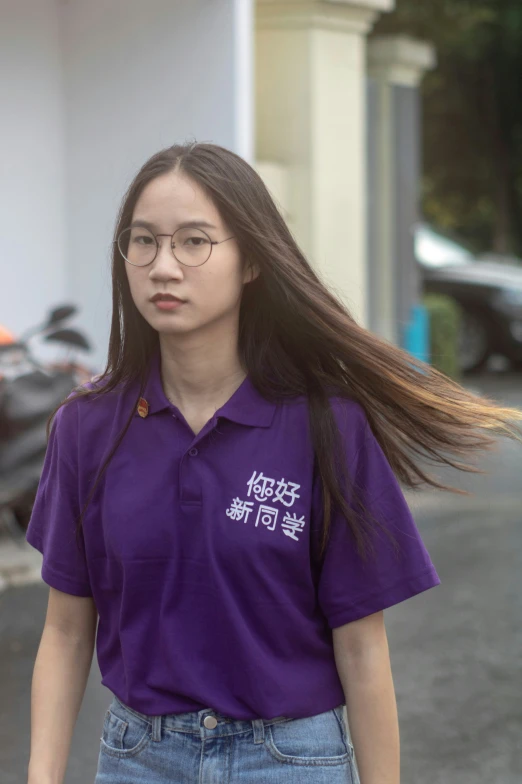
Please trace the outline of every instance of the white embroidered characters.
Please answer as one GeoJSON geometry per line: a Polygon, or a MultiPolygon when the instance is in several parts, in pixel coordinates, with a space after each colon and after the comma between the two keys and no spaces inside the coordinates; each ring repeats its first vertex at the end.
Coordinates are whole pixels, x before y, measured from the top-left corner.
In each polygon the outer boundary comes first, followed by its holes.
{"type": "Polygon", "coordinates": [[[267,530],[274,530],[277,522],[278,513],[278,509],[262,505],[258,508],[258,513],[255,525],[257,527],[260,521],[263,525],[267,526],[267,530]]]}
{"type": "MultiPolygon", "coordinates": [[[[247,483],[247,497],[253,496],[260,504],[257,511],[255,526],[271,531],[276,529],[280,509],[261,503],[269,500],[272,504],[279,503],[288,509],[300,498],[299,492],[301,485],[288,481],[283,478],[277,481],[255,470],[247,483]]],[[[298,541],[298,534],[302,533],[306,523],[305,516],[298,516],[287,511],[281,524],[281,529],[286,536],[298,541]]],[[[249,514],[253,511],[254,501],[244,501],[237,496],[226,511],[227,516],[233,519],[247,523],[249,514]]]]}
{"type": "Polygon", "coordinates": [[[276,493],[274,497],[274,501],[279,501],[287,507],[291,507],[294,503],[296,499],[300,498],[300,495],[296,491],[300,489],[300,485],[290,482],[286,482],[282,478],[277,484],[276,493]]]}
{"type": "Polygon", "coordinates": [[[247,484],[249,488],[247,495],[250,496],[252,491],[257,501],[262,502],[273,496],[273,485],[275,484],[274,480],[264,476],[262,472],[258,474],[255,470],[247,484]]]}
{"type": "Polygon", "coordinates": [[[242,501],[241,499],[235,498],[232,502],[231,507],[226,510],[226,515],[235,520],[242,520],[244,516],[244,522],[246,523],[248,519],[248,516],[252,510],[253,502],[242,501]]]}
{"type": "Polygon", "coordinates": [[[296,514],[292,515],[288,512],[283,519],[281,527],[283,528],[284,534],[298,541],[296,534],[297,532],[301,532],[303,530],[305,523],[304,515],[298,519],[296,514]]]}

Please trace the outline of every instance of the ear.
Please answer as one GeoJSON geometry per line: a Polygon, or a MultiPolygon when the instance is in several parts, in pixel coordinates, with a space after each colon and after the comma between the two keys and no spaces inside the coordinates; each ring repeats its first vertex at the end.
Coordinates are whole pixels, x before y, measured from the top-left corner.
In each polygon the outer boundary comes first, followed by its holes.
{"type": "Polygon", "coordinates": [[[259,268],[257,264],[248,263],[244,265],[243,278],[243,285],[249,283],[256,279],[259,276],[260,272],[259,268]]]}

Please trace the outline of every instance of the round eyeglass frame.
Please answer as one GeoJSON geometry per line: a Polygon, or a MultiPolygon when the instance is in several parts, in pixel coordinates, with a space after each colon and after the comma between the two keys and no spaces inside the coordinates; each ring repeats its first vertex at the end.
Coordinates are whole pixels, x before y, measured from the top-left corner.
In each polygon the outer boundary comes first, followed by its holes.
{"type": "Polygon", "coordinates": [[[186,227],[181,227],[171,234],[154,234],[151,230],[146,227],[141,227],[146,229],[154,237],[156,244],[156,251],[154,256],[151,261],[144,264],[135,264],[129,261],[120,248],[119,241],[123,232],[129,232],[132,227],[128,227],[120,232],[117,239],[113,241],[124,261],[132,266],[142,268],[148,266],[154,262],[158,254],[160,247],[157,237],[169,237],[171,241],[170,245],[172,254],[176,260],[183,266],[190,268],[196,268],[201,266],[208,261],[212,253],[212,247],[236,237],[232,236],[220,241],[212,241],[209,235],[202,228],[195,227],[198,231],[205,235],[209,240],[210,250],[207,258],[199,264],[186,264],[178,259],[174,251],[173,240],[176,233],[186,227]]]}

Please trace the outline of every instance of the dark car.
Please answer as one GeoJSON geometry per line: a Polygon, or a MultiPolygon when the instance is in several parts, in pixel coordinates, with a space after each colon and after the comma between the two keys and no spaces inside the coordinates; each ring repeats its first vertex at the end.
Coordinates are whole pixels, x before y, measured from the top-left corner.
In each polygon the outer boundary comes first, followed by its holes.
{"type": "Polygon", "coordinates": [[[424,224],[420,224],[414,230],[416,259],[421,266],[424,292],[445,294],[455,299],[461,307],[462,315],[461,331],[459,343],[459,363],[463,371],[476,370],[484,366],[491,354],[502,354],[518,367],[522,367],[522,266],[479,260],[463,246],[450,240],[424,224]]]}

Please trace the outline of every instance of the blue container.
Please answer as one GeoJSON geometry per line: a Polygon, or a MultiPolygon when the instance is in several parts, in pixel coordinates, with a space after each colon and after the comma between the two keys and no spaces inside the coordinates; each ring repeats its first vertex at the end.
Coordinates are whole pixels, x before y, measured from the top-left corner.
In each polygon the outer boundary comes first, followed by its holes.
{"type": "Polygon", "coordinates": [[[411,307],[409,323],[405,326],[403,334],[403,347],[416,358],[426,363],[430,363],[430,340],[429,317],[427,309],[422,305],[416,304],[411,307]]]}

